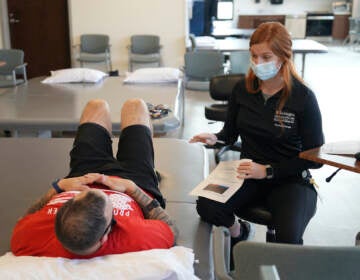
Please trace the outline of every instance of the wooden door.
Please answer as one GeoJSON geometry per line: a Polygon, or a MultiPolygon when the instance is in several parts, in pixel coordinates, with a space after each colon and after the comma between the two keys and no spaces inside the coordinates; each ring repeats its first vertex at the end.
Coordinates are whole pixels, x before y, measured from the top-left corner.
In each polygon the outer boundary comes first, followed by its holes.
{"type": "Polygon", "coordinates": [[[64,68],[69,68],[71,64],[70,51],[68,12],[67,0],[7,0],[10,32],[11,48],[22,49],[25,53],[25,60],[28,64],[27,71],[29,78],[45,75],[49,75],[49,71],[64,68]]]}

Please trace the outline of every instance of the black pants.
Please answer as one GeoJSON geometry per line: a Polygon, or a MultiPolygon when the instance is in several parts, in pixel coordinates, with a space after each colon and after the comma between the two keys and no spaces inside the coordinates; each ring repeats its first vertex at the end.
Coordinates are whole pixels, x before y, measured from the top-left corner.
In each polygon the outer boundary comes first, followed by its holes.
{"type": "Polygon", "coordinates": [[[67,177],[75,177],[84,175],[87,173],[100,173],[108,175],[118,176],[125,179],[130,179],[137,185],[157,199],[163,208],[165,208],[165,202],[161,193],[158,187],[158,181],[154,167],[154,153],[151,132],[148,127],[141,125],[133,125],[125,128],[121,133],[119,140],[116,158],[113,155],[112,144],[112,140],[106,129],[101,126],[94,123],[85,123],[79,126],[70,155],[70,172],[67,177]]]}
{"type": "Polygon", "coordinates": [[[293,178],[291,179],[278,181],[272,180],[257,180],[251,179],[245,180],[243,186],[225,203],[220,203],[206,198],[200,197],[197,201],[197,210],[202,219],[217,226],[221,226],[230,227],[235,221],[235,215],[241,217],[242,210],[253,205],[265,205],[272,214],[276,233],[276,241],[280,243],[303,244],[302,237],[306,227],[316,210],[317,194],[312,184],[310,184],[308,179],[301,179],[293,178]]]}

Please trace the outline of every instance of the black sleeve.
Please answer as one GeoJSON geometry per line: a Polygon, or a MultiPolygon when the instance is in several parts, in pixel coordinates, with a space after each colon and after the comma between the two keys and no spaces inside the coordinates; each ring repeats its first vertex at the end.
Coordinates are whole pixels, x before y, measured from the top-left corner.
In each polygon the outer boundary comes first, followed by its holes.
{"type": "MultiPolygon", "coordinates": [[[[302,145],[302,151],[318,147],[324,144],[324,138],[322,128],[322,120],[320,110],[315,96],[312,91],[308,90],[308,94],[305,98],[304,107],[303,113],[299,117],[299,133],[301,137],[302,145]]],[[[273,165],[275,178],[282,178],[294,175],[300,174],[303,170],[319,168],[323,165],[314,162],[302,159],[296,157],[286,160],[285,160],[273,165]]]]}
{"type": "Polygon", "coordinates": [[[215,134],[219,140],[225,141],[226,144],[234,144],[237,139],[239,135],[236,132],[236,117],[238,112],[237,97],[241,89],[241,84],[240,82],[236,84],[228,101],[228,106],[227,117],[223,127],[221,131],[215,134]]]}

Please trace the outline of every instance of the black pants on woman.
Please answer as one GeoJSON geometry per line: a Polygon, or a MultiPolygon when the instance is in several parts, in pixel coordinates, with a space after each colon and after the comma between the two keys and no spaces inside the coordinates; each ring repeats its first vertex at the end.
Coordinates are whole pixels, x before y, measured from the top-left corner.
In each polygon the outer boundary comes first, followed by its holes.
{"type": "Polygon", "coordinates": [[[303,243],[302,237],[306,227],[316,210],[317,194],[313,185],[309,182],[309,178],[291,178],[284,180],[261,180],[247,179],[239,190],[225,203],[220,203],[206,198],[200,197],[197,201],[197,210],[202,219],[211,224],[228,227],[232,226],[235,220],[235,215],[241,217],[242,210],[253,205],[265,205],[272,214],[276,233],[276,242],[280,243],[301,244],[303,243]]]}

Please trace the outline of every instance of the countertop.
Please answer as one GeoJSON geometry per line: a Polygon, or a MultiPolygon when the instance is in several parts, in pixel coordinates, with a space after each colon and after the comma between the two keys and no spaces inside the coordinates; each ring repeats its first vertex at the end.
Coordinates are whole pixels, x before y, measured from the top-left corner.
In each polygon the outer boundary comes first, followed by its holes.
{"type": "Polygon", "coordinates": [[[264,9],[259,9],[257,10],[243,10],[239,11],[238,15],[260,15],[258,16],[265,15],[283,15],[300,16],[298,17],[306,16],[306,12],[296,12],[283,10],[281,11],[272,10],[264,9]]]}

